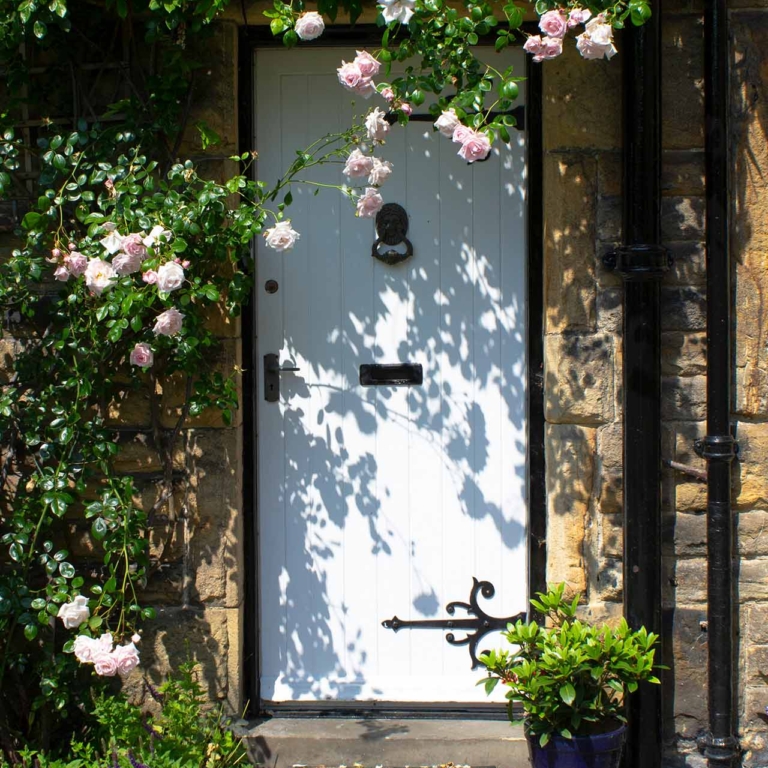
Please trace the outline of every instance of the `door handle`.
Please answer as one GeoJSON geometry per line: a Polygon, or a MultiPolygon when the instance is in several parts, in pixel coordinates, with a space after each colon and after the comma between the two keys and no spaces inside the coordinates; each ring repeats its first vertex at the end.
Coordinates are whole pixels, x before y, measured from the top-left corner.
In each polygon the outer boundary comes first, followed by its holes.
{"type": "Polygon", "coordinates": [[[276,402],[279,400],[280,388],[279,379],[281,373],[299,371],[299,367],[290,367],[292,366],[281,367],[279,363],[279,358],[277,354],[270,353],[264,355],[263,361],[264,373],[264,399],[268,402],[276,402]]]}

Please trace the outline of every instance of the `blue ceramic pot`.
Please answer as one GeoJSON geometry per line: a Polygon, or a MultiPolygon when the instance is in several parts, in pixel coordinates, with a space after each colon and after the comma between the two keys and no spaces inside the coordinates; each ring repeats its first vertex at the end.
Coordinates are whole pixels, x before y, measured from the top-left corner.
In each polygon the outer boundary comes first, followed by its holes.
{"type": "Polygon", "coordinates": [[[626,731],[626,726],[622,726],[610,732],[584,736],[576,736],[571,739],[555,736],[542,749],[537,738],[527,737],[532,768],[618,768],[622,754],[626,731]]]}

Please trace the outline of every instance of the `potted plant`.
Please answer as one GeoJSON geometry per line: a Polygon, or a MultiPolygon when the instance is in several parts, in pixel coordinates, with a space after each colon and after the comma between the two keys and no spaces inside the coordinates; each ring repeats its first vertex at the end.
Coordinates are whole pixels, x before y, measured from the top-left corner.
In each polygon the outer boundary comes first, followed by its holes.
{"type": "Polygon", "coordinates": [[[513,648],[486,652],[479,659],[487,667],[488,676],[479,682],[489,695],[500,682],[507,686],[508,714],[513,721],[513,702],[521,702],[525,715],[525,730],[533,768],[618,768],[626,730],[625,705],[627,696],[636,690],[640,682],[659,683],[653,665],[657,636],[643,628],[633,632],[623,618],[615,625],[590,626],[575,618],[580,595],[569,601],[564,598],[565,584],[560,584],[530,603],[547,621],[544,627],[534,621],[511,623],[504,635],[513,648]]]}

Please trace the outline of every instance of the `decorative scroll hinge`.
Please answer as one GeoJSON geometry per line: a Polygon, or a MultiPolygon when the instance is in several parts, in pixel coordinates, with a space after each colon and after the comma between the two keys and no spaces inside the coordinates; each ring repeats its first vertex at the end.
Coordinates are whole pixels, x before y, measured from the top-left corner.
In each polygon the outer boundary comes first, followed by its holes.
{"type": "Polygon", "coordinates": [[[524,612],[508,617],[502,618],[490,616],[481,609],[478,603],[479,594],[490,600],[495,594],[495,587],[489,581],[480,581],[473,577],[473,585],[468,602],[453,601],[447,604],[446,610],[450,617],[454,615],[456,608],[462,608],[471,618],[403,621],[396,616],[381,623],[383,627],[397,632],[401,629],[438,629],[467,631],[467,636],[457,639],[452,631],[446,635],[446,640],[449,644],[459,646],[467,645],[472,663],[471,669],[481,666],[477,653],[478,643],[489,632],[503,630],[509,625],[526,617],[524,612]]]}

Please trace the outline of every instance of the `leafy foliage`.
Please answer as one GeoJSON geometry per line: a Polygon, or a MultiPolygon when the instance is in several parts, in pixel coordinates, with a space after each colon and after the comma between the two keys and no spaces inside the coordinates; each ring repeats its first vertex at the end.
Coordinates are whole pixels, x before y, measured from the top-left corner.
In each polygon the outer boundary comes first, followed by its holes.
{"type": "Polygon", "coordinates": [[[564,583],[543,594],[538,592],[539,600],[531,600],[531,605],[551,622],[549,627],[542,627],[536,621],[518,622],[513,626],[509,625],[504,636],[515,649],[492,651],[481,656],[480,660],[488,668],[488,676],[480,681],[489,695],[501,681],[508,689],[509,713],[512,720],[512,702],[521,702],[525,711],[527,731],[545,746],[555,733],[567,738],[603,730],[606,722],[624,721],[624,707],[627,694],[633,693],[641,682],[660,683],[653,671],[654,647],[658,637],[644,628],[632,632],[623,617],[616,627],[586,625],[576,618],[579,595],[568,601],[564,598],[564,583]]]}
{"type": "MultiPolygon", "coordinates": [[[[20,751],[18,764],[23,768],[101,768],[105,765],[121,768],[133,768],[150,765],[154,768],[233,768],[247,762],[246,749],[228,726],[221,707],[207,708],[207,699],[198,679],[194,662],[188,661],[180,665],[177,676],[168,678],[157,690],[148,686],[159,705],[159,713],[151,716],[121,695],[97,695],[92,711],[93,725],[87,737],[73,739],[64,757],[57,757],[54,753],[27,748],[20,751]]],[[[10,767],[0,756],[0,768],[10,767]]]]}
{"type": "MultiPolygon", "coordinates": [[[[75,635],[126,637],[153,614],[141,591],[160,564],[150,556],[149,532],[158,513],[168,512],[189,479],[174,461],[183,427],[208,408],[218,409],[225,425],[235,420],[238,369],[224,366],[212,318],[238,316],[251,293],[250,242],[271,223],[282,221],[294,183],[311,183],[305,175],[322,162],[344,163],[353,148],[366,144],[366,129],[359,124],[300,149],[283,177],[271,188],[254,179],[255,150],[229,159],[240,167],[230,178],[213,182],[179,154],[191,132],[204,151],[221,143],[221,137],[201,119],[190,123],[200,65],[192,53],[230,0],[105,0],[96,14],[92,4],[61,0],[0,0],[0,63],[6,75],[0,119],[0,198],[28,198],[15,249],[0,265],[0,300],[7,317],[17,320],[20,340],[10,381],[0,392],[0,433],[3,445],[0,479],[7,491],[0,519],[0,749],[17,756],[20,744],[43,743],[79,729],[86,718],[87,688],[97,684],[72,656],[75,635]],[[102,56],[106,39],[125,41],[131,62],[116,69],[122,79],[106,104],[90,104],[103,71],[88,91],[77,91],[89,117],[70,120],[49,117],[81,63],[74,55],[102,56]],[[145,491],[120,462],[119,410],[131,399],[143,396],[149,399],[148,443],[157,455],[161,477],[157,500],[149,506],[140,502],[145,491]],[[139,264],[94,284],[65,268],[68,257],[98,263],[114,233],[133,237],[139,264]],[[88,615],[75,632],[63,630],[55,616],[77,596],[88,596],[88,615]],[[72,527],[88,540],[87,552],[75,558],[65,541],[72,527]],[[170,265],[185,278],[167,290],[157,283],[159,272],[170,265]],[[180,328],[157,330],[168,312],[184,315],[180,328]],[[160,391],[177,389],[178,403],[164,410],[160,391]],[[138,347],[144,356],[147,366],[132,359],[138,347]],[[40,172],[31,182],[29,168],[40,172]]],[[[461,122],[495,140],[509,141],[520,78],[511,68],[499,70],[479,57],[478,44],[492,42],[498,52],[522,34],[523,5],[465,0],[462,7],[444,0],[400,0],[414,6],[408,25],[379,16],[381,46],[374,54],[388,79],[375,85],[393,90],[387,124],[408,122],[407,106],[419,107],[432,93],[431,112],[453,109],[461,122]]],[[[585,7],[614,27],[646,22],[651,10],[646,0],[538,0],[537,13],[585,7]]],[[[295,23],[306,10],[303,0],[275,1],[265,15],[288,48],[300,43],[295,23]]],[[[362,0],[318,0],[317,11],[333,20],[342,12],[354,23],[362,12],[362,0]]],[[[583,697],[573,682],[574,697],[566,687],[562,706],[581,709],[583,697]]],[[[531,650],[546,634],[543,630],[527,639],[531,650]]],[[[582,631],[574,621],[560,642],[582,631]]],[[[354,201],[356,192],[340,183],[341,193],[354,201]]]]}

